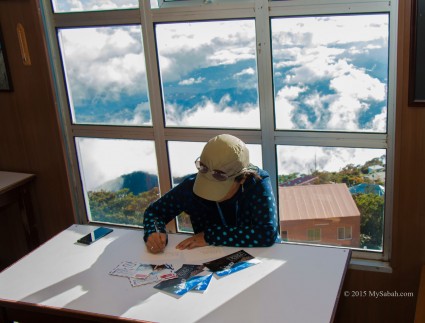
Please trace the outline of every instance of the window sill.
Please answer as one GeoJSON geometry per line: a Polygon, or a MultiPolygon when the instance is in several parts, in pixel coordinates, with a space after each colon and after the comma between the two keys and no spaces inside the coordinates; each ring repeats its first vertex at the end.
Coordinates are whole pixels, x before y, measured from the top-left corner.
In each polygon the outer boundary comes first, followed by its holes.
{"type": "Polygon", "coordinates": [[[389,262],[374,260],[362,259],[358,259],[352,258],[349,265],[349,269],[368,271],[387,273],[392,273],[392,267],[391,267],[389,262]]]}

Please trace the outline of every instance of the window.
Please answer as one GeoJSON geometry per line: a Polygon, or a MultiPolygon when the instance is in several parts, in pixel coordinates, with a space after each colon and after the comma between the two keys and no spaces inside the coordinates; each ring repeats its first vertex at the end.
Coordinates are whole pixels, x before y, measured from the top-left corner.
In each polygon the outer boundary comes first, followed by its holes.
{"type": "MultiPolygon", "coordinates": [[[[280,231],[284,240],[351,247],[354,257],[389,260],[393,172],[397,2],[380,0],[369,2],[354,0],[347,2],[322,1],[319,7],[314,0],[272,1],[255,0],[250,1],[216,0],[212,5],[207,1],[78,0],[61,1],[41,2],[71,181],[75,192],[73,198],[78,222],[92,221],[141,226],[146,205],[166,192],[195,170],[194,163],[207,139],[221,133],[231,133],[248,143],[253,163],[269,171],[279,208],[280,231]],[[293,205],[305,208],[304,218],[295,220],[293,205]]],[[[167,227],[171,231],[192,232],[188,215],[183,214],[167,227]]]]}
{"type": "Polygon", "coordinates": [[[337,232],[338,238],[338,240],[348,240],[352,239],[352,227],[339,227],[337,232]]]}
{"type": "Polygon", "coordinates": [[[334,230],[323,230],[321,244],[341,245],[335,238],[336,225],[347,224],[353,225],[355,237],[349,246],[355,248],[374,250],[382,250],[385,201],[386,153],[385,149],[308,146],[278,145],[277,150],[278,172],[278,186],[280,226],[284,229],[290,228],[294,237],[300,237],[305,223],[314,225],[320,220],[329,221],[334,230]],[[378,171],[380,176],[375,176],[378,171]]]}
{"type": "Polygon", "coordinates": [[[312,242],[317,242],[321,240],[321,230],[322,229],[318,228],[307,229],[307,241],[312,242]]]}
{"type": "Polygon", "coordinates": [[[158,180],[154,145],[152,141],[90,138],[77,137],[76,144],[80,166],[81,177],[85,194],[88,219],[91,221],[142,226],[144,210],[150,203],[158,198],[158,180]]]}
{"type": "Polygon", "coordinates": [[[152,124],[147,90],[145,62],[142,40],[141,26],[109,26],[107,27],[59,29],[58,34],[68,91],[69,104],[73,124],[94,124],[140,126],[152,124]]]}
{"type": "Polygon", "coordinates": [[[388,14],[356,14],[354,15],[337,15],[273,18],[271,22],[271,27],[274,81],[276,125],[278,129],[299,130],[303,129],[312,130],[366,132],[386,132],[388,73],[388,14]]]}
{"type": "Polygon", "coordinates": [[[54,11],[58,13],[63,12],[78,12],[91,11],[108,10],[119,9],[138,8],[138,0],[111,0],[107,1],[101,0],[76,1],[72,0],[53,0],[52,3],[54,11]]]}
{"type": "Polygon", "coordinates": [[[257,82],[257,77],[255,39],[255,20],[242,20],[197,22],[190,22],[166,24],[157,24],[155,29],[162,85],[166,125],[181,127],[244,128],[260,128],[257,82]]]}

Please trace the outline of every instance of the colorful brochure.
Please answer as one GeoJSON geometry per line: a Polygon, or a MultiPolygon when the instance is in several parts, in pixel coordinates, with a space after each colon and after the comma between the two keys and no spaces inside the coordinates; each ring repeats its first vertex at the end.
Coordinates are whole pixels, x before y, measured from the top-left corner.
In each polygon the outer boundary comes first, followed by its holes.
{"type": "Polygon", "coordinates": [[[181,268],[174,272],[179,276],[173,279],[162,281],[153,287],[155,288],[172,295],[178,297],[182,296],[191,290],[195,289],[200,292],[204,292],[207,288],[211,280],[212,274],[209,272],[204,270],[205,266],[201,265],[184,264],[181,268]]]}
{"type": "Polygon", "coordinates": [[[236,272],[260,263],[260,260],[257,259],[243,250],[241,250],[234,253],[211,261],[204,263],[205,266],[213,272],[216,276],[221,277],[229,275],[236,272]]]}
{"type": "Polygon", "coordinates": [[[136,262],[126,261],[122,261],[119,265],[109,272],[110,276],[111,275],[122,277],[133,277],[136,271],[140,264],[136,262]]]}
{"type": "Polygon", "coordinates": [[[197,292],[204,293],[207,289],[209,285],[213,275],[211,272],[203,271],[198,275],[194,276],[191,280],[191,282],[196,283],[196,286],[190,291],[195,291],[197,292]]]}
{"type": "Polygon", "coordinates": [[[130,281],[130,284],[134,287],[158,282],[163,280],[170,279],[178,277],[177,276],[172,265],[170,264],[163,264],[159,265],[139,263],[136,262],[124,261],[115,268],[108,273],[111,275],[123,277],[127,277],[130,281]]]}

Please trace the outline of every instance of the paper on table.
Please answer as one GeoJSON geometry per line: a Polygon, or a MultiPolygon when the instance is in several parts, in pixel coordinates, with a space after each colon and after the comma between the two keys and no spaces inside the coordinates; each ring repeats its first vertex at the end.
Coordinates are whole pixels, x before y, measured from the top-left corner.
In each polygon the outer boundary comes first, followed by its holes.
{"type": "Polygon", "coordinates": [[[223,248],[215,246],[208,246],[197,248],[195,253],[193,250],[182,250],[176,249],[168,245],[163,252],[158,254],[145,253],[142,258],[142,261],[146,263],[160,264],[163,263],[177,263],[181,264],[188,263],[201,263],[223,256],[223,248]]]}

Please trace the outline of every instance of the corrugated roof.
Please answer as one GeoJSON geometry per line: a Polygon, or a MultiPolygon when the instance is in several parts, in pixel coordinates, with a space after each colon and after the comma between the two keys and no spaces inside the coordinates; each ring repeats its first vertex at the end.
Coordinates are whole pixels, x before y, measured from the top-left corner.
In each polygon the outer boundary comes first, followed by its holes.
{"type": "Polygon", "coordinates": [[[326,219],[340,217],[345,217],[360,216],[360,212],[357,207],[346,185],[343,183],[339,184],[327,184],[300,186],[284,187],[279,187],[279,205],[281,221],[301,220],[312,219],[326,219]]]}
{"type": "Polygon", "coordinates": [[[307,176],[295,178],[295,179],[288,181],[282,184],[281,186],[292,186],[303,185],[307,184],[316,179],[317,179],[317,176],[309,175],[307,175],[307,176]]]}

